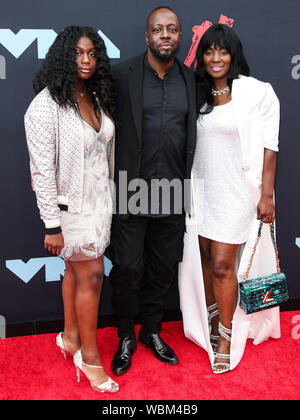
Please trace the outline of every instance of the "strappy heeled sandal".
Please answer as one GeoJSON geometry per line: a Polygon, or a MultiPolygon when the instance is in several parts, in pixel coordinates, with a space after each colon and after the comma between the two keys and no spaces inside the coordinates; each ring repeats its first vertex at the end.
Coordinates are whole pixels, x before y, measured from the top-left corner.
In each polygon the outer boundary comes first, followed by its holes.
{"type": "Polygon", "coordinates": [[[63,338],[63,332],[60,332],[56,337],[56,344],[60,349],[65,359],[67,359],[67,356],[72,356],[72,354],[68,351],[66,349],[64,345],[63,338]]]}
{"type": "MultiPolygon", "coordinates": [[[[118,391],[119,389],[119,385],[115,382],[108,376],[108,380],[107,381],[97,385],[94,384],[89,380],[92,388],[94,391],[104,393],[104,392],[108,392],[113,393],[118,391]]],[[[80,369],[86,375],[87,379],[89,379],[85,372],[83,370],[83,366],[84,366],[92,368],[99,368],[103,369],[103,366],[96,366],[87,364],[82,361],[82,356],[81,349],[75,353],[74,358],[74,363],[76,367],[77,373],[77,379],[79,383],[80,381],[80,369]]]]}
{"type": "MultiPolygon", "coordinates": [[[[230,362],[217,362],[219,363],[214,362],[213,366],[212,368],[214,373],[217,374],[224,373],[230,370],[230,362]],[[223,369],[219,369],[222,365],[223,369]],[[215,369],[218,368],[217,370],[215,369]]],[[[231,342],[231,337],[232,329],[229,329],[225,327],[219,321],[218,328],[219,334],[228,341],[231,342]]],[[[218,357],[220,359],[230,360],[230,354],[221,354],[216,352],[215,355],[215,361],[218,357]]]]}
{"type": "Polygon", "coordinates": [[[214,353],[217,349],[218,345],[217,343],[219,338],[219,335],[215,335],[211,334],[212,324],[212,319],[219,314],[217,302],[207,307],[208,314],[208,318],[210,334],[210,340],[214,353]]]}

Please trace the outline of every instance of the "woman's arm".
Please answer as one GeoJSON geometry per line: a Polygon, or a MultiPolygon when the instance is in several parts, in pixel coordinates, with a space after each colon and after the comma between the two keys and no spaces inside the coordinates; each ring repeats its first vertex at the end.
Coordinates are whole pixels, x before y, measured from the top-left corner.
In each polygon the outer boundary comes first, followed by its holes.
{"type": "Polygon", "coordinates": [[[264,152],[264,158],[262,178],[262,185],[261,198],[257,207],[257,218],[267,223],[273,222],[275,218],[274,187],[276,171],[276,165],[278,146],[279,125],[280,117],[280,107],[278,99],[272,87],[269,83],[264,83],[264,94],[261,99],[259,106],[261,117],[263,134],[264,152]]]}
{"type": "Polygon", "coordinates": [[[272,150],[268,149],[264,149],[264,159],[262,179],[262,187],[261,198],[258,204],[257,209],[257,219],[263,219],[265,223],[270,223],[274,221],[275,217],[275,211],[274,198],[273,194],[275,181],[276,169],[276,152],[272,150]]]}
{"type": "Polygon", "coordinates": [[[63,242],[60,225],[60,211],[57,200],[56,169],[56,136],[51,107],[51,104],[45,94],[41,94],[34,99],[25,115],[25,125],[26,137],[30,160],[30,166],[33,188],[36,194],[37,204],[39,208],[41,217],[45,224],[46,235],[45,236],[45,248],[49,251],[55,254],[60,253],[63,242]]]}

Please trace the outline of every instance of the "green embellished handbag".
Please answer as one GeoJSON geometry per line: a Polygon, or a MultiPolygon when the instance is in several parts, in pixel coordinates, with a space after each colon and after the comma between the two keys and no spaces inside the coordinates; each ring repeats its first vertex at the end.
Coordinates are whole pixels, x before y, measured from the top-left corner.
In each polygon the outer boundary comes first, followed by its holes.
{"type": "Polygon", "coordinates": [[[270,223],[270,230],[273,246],[274,246],[277,270],[277,273],[262,277],[247,280],[260,237],[263,225],[263,219],[260,223],[257,238],[254,247],[246,273],[243,280],[239,285],[240,291],[240,305],[247,315],[256,312],[278,305],[288,300],[289,298],[286,276],[281,272],[279,263],[278,252],[274,231],[274,223],[270,223]]]}

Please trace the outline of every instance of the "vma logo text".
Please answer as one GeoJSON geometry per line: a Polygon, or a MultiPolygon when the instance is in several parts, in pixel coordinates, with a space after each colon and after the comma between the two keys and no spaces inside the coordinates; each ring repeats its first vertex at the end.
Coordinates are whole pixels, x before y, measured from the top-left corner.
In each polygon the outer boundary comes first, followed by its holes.
{"type": "MultiPolygon", "coordinates": [[[[15,34],[11,29],[0,29],[0,42],[17,60],[33,42],[37,40],[37,51],[39,59],[44,59],[50,47],[56,38],[57,34],[53,29],[21,29],[15,34]]],[[[120,58],[120,51],[108,37],[99,30],[98,33],[102,38],[104,40],[109,58],[120,58]]],[[[0,55],[0,79],[6,79],[6,63],[4,57],[0,55]]]]}
{"type": "MultiPolygon", "coordinates": [[[[60,281],[62,276],[64,275],[65,267],[65,263],[61,258],[57,257],[46,257],[42,258],[32,258],[26,263],[20,259],[6,261],[6,267],[20,279],[25,283],[28,283],[41,269],[45,267],[45,281],[47,282],[60,281]]],[[[111,261],[104,257],[104,274],[108,276],[112,266],[111,261]]]]}

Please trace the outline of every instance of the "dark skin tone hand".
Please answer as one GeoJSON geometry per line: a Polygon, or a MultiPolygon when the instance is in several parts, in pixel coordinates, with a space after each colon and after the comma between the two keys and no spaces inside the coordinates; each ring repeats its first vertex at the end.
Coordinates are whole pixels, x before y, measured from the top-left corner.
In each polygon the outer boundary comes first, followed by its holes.
{"type": "Polygon", "coordinates": [[[264,155],[264,160],[262,180],[262,189],[261,198],[258,204],[257,209],[257,219],[263,219],[265,223],[272,223],[275,219],[275,208],[273,196],[274,184],[275,180],[276,164],[276,152],[265,148],[264,155]]]}
{"type": "Polygon", "coordinates": [[[58,233],[60,234],[50,235],[45,234],[44,244],[44,248],[51,253],[55,255],[59,255],[64,246],[64,241],[62,233],[58,233]]]}

